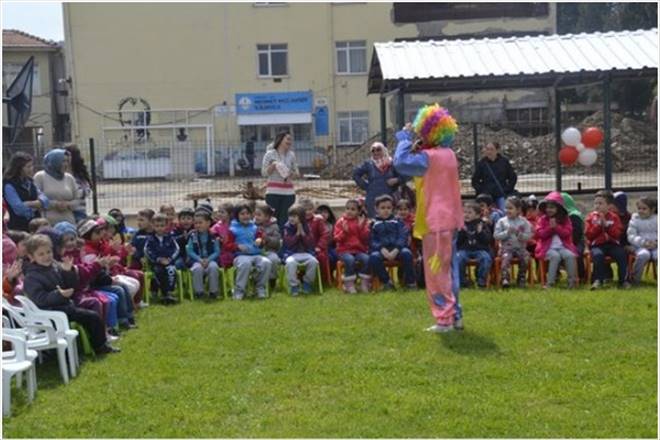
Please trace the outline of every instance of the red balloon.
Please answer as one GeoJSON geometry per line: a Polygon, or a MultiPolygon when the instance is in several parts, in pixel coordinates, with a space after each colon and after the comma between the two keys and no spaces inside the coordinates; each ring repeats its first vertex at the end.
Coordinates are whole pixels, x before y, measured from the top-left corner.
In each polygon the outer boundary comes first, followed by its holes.
{"type": "Polygon", "coordinates": [[[596,127],[587,127],[582,134],[582,141],[583,145],[587,148],[591,148],[595,149],[600,145],[603,140],[604,136],[602,130],[596,127]]]}
{"type": "Polygon", "coordinates": [[[567,146],[560,149],[558,157],[560,162],[564,165],[567,166],[573,165],[578,159],[579,153],[575,147],[571,146],[567,146]]]}

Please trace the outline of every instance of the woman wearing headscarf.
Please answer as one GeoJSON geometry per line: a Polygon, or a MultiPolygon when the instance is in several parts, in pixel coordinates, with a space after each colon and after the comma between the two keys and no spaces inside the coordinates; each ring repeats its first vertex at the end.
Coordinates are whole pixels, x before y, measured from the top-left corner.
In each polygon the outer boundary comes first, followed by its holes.
{"type": "Polygon", "coordinates": [[[28,154],[21,152],[17,152],[11,158],[3,177],[3,199],[9,215],[9,220],[6,226],[8,229],[17,230],[28,232],[28,225],[31,220],[41,216],[41,210],[48,207],[48,199],[35,184],[33,179],[34,171],[33,158],[28,154]]]}
{"type": "Polygon", "coordinates": [[[77,205],[73,210],[76,222],[86,218],[87,217],[86,208],[86,200],[91,192],[91,188],[92,182],[88,171],[79,149],[74,143],[65,147],[65,151],[69,154],[70,161],[67,161],[68,166],[66,170],[69,173],[73,176],[76,183],[79,197],[77,201],[77,205]]]}
{"type": "Polygon", "coordinates": [[[577,262],[578,276],[580,280],[585,280],[585,275],[584,258],[583,258],[585,246],[584,239],[584,217],[580,210],[576,206],[575,202],[571,195],[563,191],[561,194],[564,204],[566,210],[572,225],[572,241],[578,252],[577,262]]]}
{"type": "Polygon", "coordinates": [[[392,165],[392,160],[386,147],[381,142],[374,142],[371,147],[371,157],[353,171],[353,179],[360,188],[366,191],[366,198],[365,202],[369,218],[374,218],[376,214],[375,209],[375,200],[378,196],[385,195],[389,195],[393,197],[396,190],[403,180],[392,165]]]}
{"type": "Polygon", "coordinates": [[[45,216],[52,225],[62,221],[66,221],[73,224],[76,223],[73,211],[79,207],[79,201],[80,195],[74,177],[70,174],[65,172],[69,159],[68,153],[62,149],[53,149],[46,154],[44,158],[44,170],[37,172],[34,177],[34,184],[49,198],[49,204],[45,212],[45,216]]]}

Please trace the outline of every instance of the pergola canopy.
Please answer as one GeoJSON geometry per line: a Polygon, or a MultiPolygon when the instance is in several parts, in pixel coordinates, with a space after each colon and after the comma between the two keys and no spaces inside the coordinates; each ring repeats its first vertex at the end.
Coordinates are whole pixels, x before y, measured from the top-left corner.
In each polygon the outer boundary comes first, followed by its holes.
{"type": "Polygon", "coordinates": [[[656,76],[658,64],[658,29],[643,30],[586,34],[548,35],[489,39],[449,40],[375,43],[368,79],[368,93],[384,93],[403,88],[406,93],[490,89],[551,87],[574,85],[601,80],[608,73],[611,79],[656,76]]]}

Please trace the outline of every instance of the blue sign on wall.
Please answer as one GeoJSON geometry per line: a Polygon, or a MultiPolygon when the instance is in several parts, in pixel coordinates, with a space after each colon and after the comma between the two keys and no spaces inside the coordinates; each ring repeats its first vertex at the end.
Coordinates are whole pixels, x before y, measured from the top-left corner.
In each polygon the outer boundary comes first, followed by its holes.
{"type": "Polygon", "coordinates": [[[312,113],[312,91],[305,91],[303,92],[264,93],[246,93],[236,94],[236,104],[237,114],[291,113],[312,113]]]}
{"type": "Polygon", "coordinates": [[[328,110],[327,106],[321,106],[316,108],[314,115],[315,127],[315,132],[316,136],[325,136],[329,135],[329,121],[328,110]]]}

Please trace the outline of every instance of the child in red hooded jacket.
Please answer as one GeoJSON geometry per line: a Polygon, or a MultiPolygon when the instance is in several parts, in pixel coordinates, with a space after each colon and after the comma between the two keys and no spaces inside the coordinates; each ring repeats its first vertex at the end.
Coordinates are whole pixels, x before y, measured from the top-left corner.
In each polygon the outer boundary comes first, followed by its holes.
{"type": "Polygon", "coordinates": [[[555,282],[560,261],[564,261],[568,274],[568,285],[570,289],[577,285],[577,250],[572,241],[572,224],[565,209],[563,198],[559,192],[553,191],[547,195],[539,205],[539,216],[535,231],[536,245],[535,254],[536,258],[549,261],[546,285],[542,286],[546,289],[553,286],[555,282]]]}
{"type": "Polygon", "coordinates": [[[336,222],[334,230],[334,236],[338,257],[344,266],[344,284],[343,288],[346,293],[356,293],[355,285],[356,277],[356,264],[360,265],[359,273],[360,283],[360,290],[367,293],[370,289],[369,255],[367,254],[369,247],[369,236],[370,226],[365,214],[360,215],[360,203],[356,200],[349,200],[346,204],[346,211],[336,222]]]}
{"type": "Polygon", "coordinates": [[[593,262],[592,291],[602,286],[606,274],[605,259],[607,255],[616,261],[618,268],[618,282],[620,287],[628,289],[630,285],[627,280],[627,255],[621,242],[621,238],[624,232],[622,224],[618,214],[609,208],[614,202],[614,197],[611,191],[601,190],[594,197],[594,206],[595,210],[588,215],[585,221],[585,236],[589,245],[593,262]]]}

